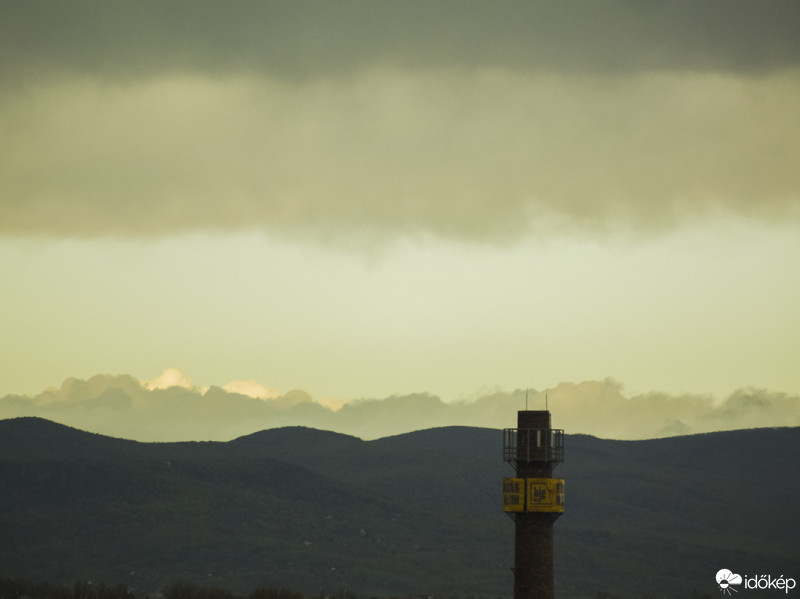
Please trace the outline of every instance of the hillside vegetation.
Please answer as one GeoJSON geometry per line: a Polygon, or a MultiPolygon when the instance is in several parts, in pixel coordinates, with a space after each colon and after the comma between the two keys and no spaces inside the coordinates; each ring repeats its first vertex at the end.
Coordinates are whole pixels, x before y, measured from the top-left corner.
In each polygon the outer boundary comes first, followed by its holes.
{"type": "MultiPolygon", "coordinates": [[[[501,457],[502,437],[499,430],[461,427],[433,429],[371,441],[320,430],[296,428],[266,430],[225,443],[141,443],[91,434],[36,418],[0,420],[0,575],[54,582],[105,580],[140,590],[156,590],[177,580],[247,592],[256,587],[286,587],[317,595],[349,589],[362,596],[411,594],[509,596],[512,588],[513,522],[500,511],[500,478],[512,473],[501,457]]],[[[800,428],[748,430],[644,441],[609,441],[582,435],[567,436],[565,462],[555,472],[566,479],[567,513],[555,523],[556,583],[558,597],[594,597],[600,591],[621,595],[687,597],[718,592],[713,575],[723,566],[741,572],[789,575],[797,570],[796,543],[800,533],[796,504],[800,494],[795,461],[800,452],[800,428]]]]}

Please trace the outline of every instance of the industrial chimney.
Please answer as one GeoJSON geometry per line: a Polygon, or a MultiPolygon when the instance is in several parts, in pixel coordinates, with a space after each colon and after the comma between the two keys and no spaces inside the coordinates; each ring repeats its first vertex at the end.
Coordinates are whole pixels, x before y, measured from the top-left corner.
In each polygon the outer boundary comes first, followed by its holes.
{"type": "Polygon", "coordinates": [[[515,478],[503,478],[503,509],[515,522],[514,599],[554,599],[553,549],[553,522],[564,512],[564,480],[552,478],[552,469],[563,461],[563,430],[551,428],[550,412],[545,410],[532,411],[518,411],[518,429],[504,429],[504,460],[515,468],[515,478]]]}

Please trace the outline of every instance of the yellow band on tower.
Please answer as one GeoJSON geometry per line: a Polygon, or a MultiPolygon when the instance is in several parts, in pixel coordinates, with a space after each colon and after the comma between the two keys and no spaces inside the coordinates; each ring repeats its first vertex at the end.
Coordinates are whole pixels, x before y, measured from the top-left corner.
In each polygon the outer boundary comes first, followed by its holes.
{"type": "Polygon", "coordinates": [[[564,492],[564,479],[542,478],[503,478],[503,512],[564,512],[565,499],[564,492]]]}
{"type": "Polygon", "coordinates": [[[522,512],[525,508],[525,479],[521,478],[503,478],[503,512],[522,512]]]}
{"type": "Polygon", "coordinates": [[[542,478],[530,478],[526,480],[526,511],[533,512],[563,512],[565,503],[564,498],[564,479],[542,478]]]}

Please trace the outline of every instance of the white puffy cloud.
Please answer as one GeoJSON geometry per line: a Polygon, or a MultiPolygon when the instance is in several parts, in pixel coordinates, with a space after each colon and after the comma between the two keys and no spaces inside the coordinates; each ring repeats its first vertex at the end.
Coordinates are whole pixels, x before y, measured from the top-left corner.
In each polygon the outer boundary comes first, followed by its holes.
{"type": "Polygon", "coordinates": [[[273,399],[281,396],[277,390],[269,388],[258,382],[253,380],[245,380],[243,381],[234,381],[223,386],[223,389],[231,393],[235,393],[255,398],[264,399],[273,399]]]}
{"type": "Polygon", "coordinates": [[[142,382],[143,387],[148,390],[163,389],[167,389],[171,387],[178,387],[186,389],[193,389],[194,387],[190,378],[177,368],[168,368],[163,371],[162,374],[154,379],[142,382]]]}

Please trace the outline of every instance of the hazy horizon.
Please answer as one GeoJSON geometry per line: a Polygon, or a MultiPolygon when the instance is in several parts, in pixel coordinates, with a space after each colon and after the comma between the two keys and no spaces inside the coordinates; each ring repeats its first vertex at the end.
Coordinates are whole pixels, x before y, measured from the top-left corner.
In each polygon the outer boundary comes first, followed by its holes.
{"type": "Polygon", "coordinates": [[[75,426],[111,426],[113,412],[127,405],[130,431],[175,431],[179,411],[189,434],[226,435],[245,426],[203,413],[225,416],[227,400],[249,418],[301,423],[327,420],[368,436],[385,426],[378,415],[396,420],[479,421],[493,396],[506,409],[526,387],[572,400],[553,416],[569,432],[702,431],[727,425],[798,425],[800,330],[800,4],[784,1],[713,0],[701,3],[621,2],[307,2],[84,2],[43,4],[12,0],[0,4],[0,248],[1,416],[59,411],[75,426]],[[78,396],[77,404],[64,407],[62,381],[129,380],[125,392],[78,396]],[[181,368],[194,381],[179,392],[142,386],[168,368],[181,368]],[[621,419],[615,430],[604,420],[603,402],[621,419]],[[175,403],[146,411],[173,392],[175,403]]]}
{"type": "Polygon", "coordinates": [[[561,383],[550,389],[485,390],[471,398],[448,402],[425,392],[346,401],[314,396],[298,388],[282,394],[255,381],[234,381],[222,386],[198,387],[179,369],[167,369],[158,377],[143,382],[127,375],[97,375],[86,380],[68,378],[61,386],[49,388],[33,396],[15,395],[0,397],[0,413],[4,417],[38,416],[96,433],[142,441],[226,441],[261,430],[289,426],[305,426],[352,435],[368,440],[431,428],[459,425],[501,429],[516,427],[516,411],[526,409],[550,409],[554,428],[563,428],[569,434],[588,434],[603,438],[633,440],[751,428],[800,425],[800,397],[758,389],[739,389],[720,400],[695,394],[631,393],[615,380],[561,383]]]}

